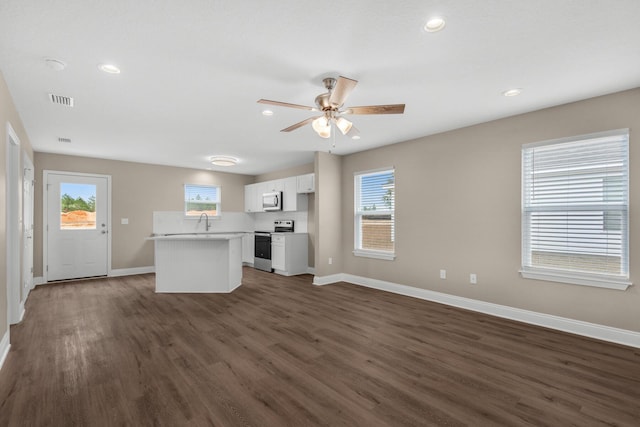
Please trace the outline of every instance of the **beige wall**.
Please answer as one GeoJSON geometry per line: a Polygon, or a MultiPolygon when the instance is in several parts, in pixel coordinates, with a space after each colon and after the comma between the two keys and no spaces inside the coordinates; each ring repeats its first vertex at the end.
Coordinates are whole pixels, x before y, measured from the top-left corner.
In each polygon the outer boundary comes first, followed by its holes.
{"type": "Polygon", "coordinates": [[[254,178],[256,183],[261,182],[268,181],[306,174],[314,172],[314,162],[286,169],[285,169],[258,175],[254,178]]]}
{"type": "Polygon", "coordinates": [[[325,276],[343,272],[343,252],[341,244],[344,224],[342,222],[342,204],[341,200],[342,184],[341,170],[342,166],[342,157],[318,151],[315,158],[316,181],[315,186],[315,237],[316,241],[315,260],[315,276],[325,276]],[[328,263],[328,258],[332,258],[332,264],[328,263]]]}
{"type": "Polygon", "coordinates": [[[242,212],[244,208],[244,185],[254,182],[253,176],[118,161],[41,153],[37,152],[35,156],[36,176],[35,203],[35,233],[34,276],[42,276],[42,236],[43,213],[42,200],[42,190],[43,170],[63,171],[112,175],[112,269],[119,269],[154,266],[153,243],[144,239],[152,234],[152,211],[181,211],[183,207],[183,187],[185,183],[221,185],[222,212],[242,212]],[[121,225],[121,218],[129,218],[129,225],[121,225]]]}
{"type": "MultiPolygon", "coordinates": [[[[7,302],[7,298],[6,231],[7,206],[6,184],[7,146],[8,142],[7,137],[7,123],[10,123],[20,141],[20,162],[22,163],[22,157],[25,153],[33,161],[33,152],[30,141],[25,131],[24,127],[16,109],[2,74],[0,72],[0,206],[3,206],[0,210],[0,340],[4,336],[8,329],[7,316],[8,309],[7,302]]],[[[19,188],[20,203],[18,207],[20,220],[20,224],[22,224],[22,184],[20,181],[19,188]]],[[[21,301],[25,299],[25,295],[21,295],[21,301]]],[[[22,239],[22,233],[20,233],[20,239],[22,239]]],[[[23,286],[19,286],[23,292],[23,286]]],[[[22,170],[22,165],[20,165],[20,170],[22,170]]]]}
{"type": "MultiPolygon", "coordinates": [[[[628,91],[525,114],[368,151],[345,156],[342,165],[343,192],[342,205],[344,272],[499,304],[640,332],[640,248],[635,237],[640,229],[640,197],[636,197],[640,188],[640,174],[635,173],[640,163],[640,89],[628,91]],[[630,127],[630,262],[631,280],[637,284],[624,291],[523,279],[519,275],[520,262],[521,144],[609,130],[630,127]],[[396,261],[384,261],[353,256],[353,173],[388,166],[396,167],[396,261]],[[478,285],[469,284],[469,273],[477,273],[478,285]],[[447,280],[439,280],[439,269],[447,269],[447,280]]],[[[328,224],[322,222],[321,231],[328,224]]]]}

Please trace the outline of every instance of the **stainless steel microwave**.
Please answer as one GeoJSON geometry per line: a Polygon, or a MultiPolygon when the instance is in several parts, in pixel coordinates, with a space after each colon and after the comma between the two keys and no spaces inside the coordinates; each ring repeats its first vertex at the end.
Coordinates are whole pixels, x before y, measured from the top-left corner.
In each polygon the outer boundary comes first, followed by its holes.
{"type": "Polygon", "coordinates": [[[282,192],[272,192],[268,193],[264,193],[262,197],[262,203],[263,211],[277,211],[282,210],[282,192]]]}

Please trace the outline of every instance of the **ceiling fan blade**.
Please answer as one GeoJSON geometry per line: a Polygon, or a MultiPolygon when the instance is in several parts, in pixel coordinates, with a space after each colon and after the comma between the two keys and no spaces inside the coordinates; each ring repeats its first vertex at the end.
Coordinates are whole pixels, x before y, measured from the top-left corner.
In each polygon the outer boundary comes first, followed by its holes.
{"type": "Polygon", "coordinates": [[[345,114],[357,114],[361,115],[376,114],[404,114],[405,104],[390,104],[388,105],[362,106],[352,107],[347,108],[346,110],[341,113],[345,114]]]}
{"type": "Polygon", "coordinates": [[[282,102],[263,99],[261,99],[256,102],[259,103],[285,107],[301,109],[312,111],[319,111],[314,107],[312,107],[296,104],[282,102]]]}
{"type": "Polygon", "coordinates": [[[281,132],[290,132],[299,128],[309,123],[318,118],[319,117],[311,117],[288,127],[286,128],[281,130],[281,132]]]}
{"type": "Polygon", "coordinates": [[[334,107],[339,107],[343,105],[346,99],[356,86],[358,81],[341,76],[338,77],[336,85],[332,92],[329,100],[330,104],[334,107]]]}

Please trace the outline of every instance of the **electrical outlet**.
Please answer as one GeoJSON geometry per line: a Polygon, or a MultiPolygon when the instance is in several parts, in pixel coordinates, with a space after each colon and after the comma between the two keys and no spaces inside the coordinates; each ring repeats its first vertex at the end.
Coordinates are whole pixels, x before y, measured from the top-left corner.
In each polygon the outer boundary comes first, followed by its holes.
{"type": "Polygon", "coordinates": [[[446,279],[446,270],[442,269],[440,271],[440,279],[446,279]]]}
{"type": "Polygon", "coordinates": [[[477,278],[476,274],[472,273],[470,275],[470,283],[473,284],[477,284],[477,278]]]}
{"type": "Polygon", "coordinates": [[[332,265],[332,257],[329,257],[328,260],[328,264],[331,265],[332,265]]]}
{"type": "Polygon", "coordinates": [[[128,218],[121,218],[121,225],[128,225],[129,223],[129,222],[128,218]]]}

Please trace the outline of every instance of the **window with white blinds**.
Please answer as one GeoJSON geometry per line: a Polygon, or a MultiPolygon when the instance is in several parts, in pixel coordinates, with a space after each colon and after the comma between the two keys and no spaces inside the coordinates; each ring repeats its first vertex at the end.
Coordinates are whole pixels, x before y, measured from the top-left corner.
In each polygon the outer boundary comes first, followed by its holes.
{"type": "Polygon", "coordinates": [[[355,255],[386,259],[393,259],[395,247],[395,174],[393,168],[375,171],[358,173],[354,174],[355,192],[355,255]]]}
{"type": "Polygon", "coordinates": [[[620,289],[626,289],[628,277],[628,129],[624,129],[553,141],[524,145],[522,151],[522,273],[524,277],[620,289]]]}
{"type": "Polygon", "coordinates": [[[185,216],[199,216],[205,213],[209,216],[219,216],[221,212],[220,201],[220,187],[216,186],[185,184],[184,189],[185,216]]]}

